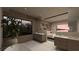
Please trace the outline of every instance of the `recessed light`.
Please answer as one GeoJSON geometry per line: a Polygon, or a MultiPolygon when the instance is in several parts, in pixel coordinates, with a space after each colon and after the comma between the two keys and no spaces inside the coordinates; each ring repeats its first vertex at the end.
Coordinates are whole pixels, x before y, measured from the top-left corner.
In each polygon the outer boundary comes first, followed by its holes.
{"type": "Polygon", "coordinates": [[[26,10],[27,10],[27,8],[23,8],[26,10]]]}

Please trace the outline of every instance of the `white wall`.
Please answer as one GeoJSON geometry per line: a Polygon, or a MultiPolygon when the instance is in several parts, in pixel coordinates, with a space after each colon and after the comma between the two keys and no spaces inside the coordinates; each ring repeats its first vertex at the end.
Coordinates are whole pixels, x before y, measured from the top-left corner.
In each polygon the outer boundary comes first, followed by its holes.
{"type": "Polygon", "coordinates": [[[77,23],[77,32],[79,32],[79,20],[77,23]]]}
{"type": "Polygon", "coordinates": [[[0,49],[1,51],[2,41],[2,32],[1,25],[2,13],[2,9],[0,7],[0,49]]]}

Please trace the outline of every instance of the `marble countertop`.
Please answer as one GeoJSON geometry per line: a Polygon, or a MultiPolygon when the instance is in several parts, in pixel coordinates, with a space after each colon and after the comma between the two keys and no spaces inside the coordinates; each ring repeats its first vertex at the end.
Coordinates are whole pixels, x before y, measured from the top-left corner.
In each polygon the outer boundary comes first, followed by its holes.
{"type": "Polygon", "coordinates": [[[69,36],[61,35],[55,35],[55,37],[57,37],[69,39],[75,40],[79,40],[79,37],[74,36],[73,38],[73,36],[69,36]]]}
{"type": "Polygon", "coordinates": [[[45,33],[36,33],[38,32],[34,33],[34,34],[45,35],[45,33]]]}

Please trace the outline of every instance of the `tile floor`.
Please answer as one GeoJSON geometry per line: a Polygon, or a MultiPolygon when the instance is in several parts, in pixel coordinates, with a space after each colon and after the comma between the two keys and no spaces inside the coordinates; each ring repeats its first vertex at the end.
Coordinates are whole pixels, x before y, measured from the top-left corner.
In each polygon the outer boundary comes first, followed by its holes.
{"type": "Polygon", "coordinates": [[[7,51],[58,51],[54,45],[53,39],[52,41],[48,40],[46,42],[40,43],[36,41],[32,40],[33,41],[29,41],[24,43],[16,44],[11,46],[4,50],[7,51]]]}

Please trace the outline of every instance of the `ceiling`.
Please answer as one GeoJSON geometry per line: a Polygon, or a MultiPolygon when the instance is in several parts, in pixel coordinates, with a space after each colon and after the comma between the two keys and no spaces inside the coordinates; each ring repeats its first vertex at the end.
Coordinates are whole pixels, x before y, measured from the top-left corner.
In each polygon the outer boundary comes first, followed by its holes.
{"type": "Polygon", "coordinates": [[[45,19],[45,18],[53,16],[66,12],[68,12],[68,8],[64,7],[13,7],[15,8],[11,7],[9,7],[4,10],[8,9],[12,9],[22,13],[27,14],[33,16],[41,17],[43,21],[44,20],[50,22],[58,21],[63,20],[69,19],[68,18],[68,14],[63,15],[55,17],[49,19],[45,19]]]}

